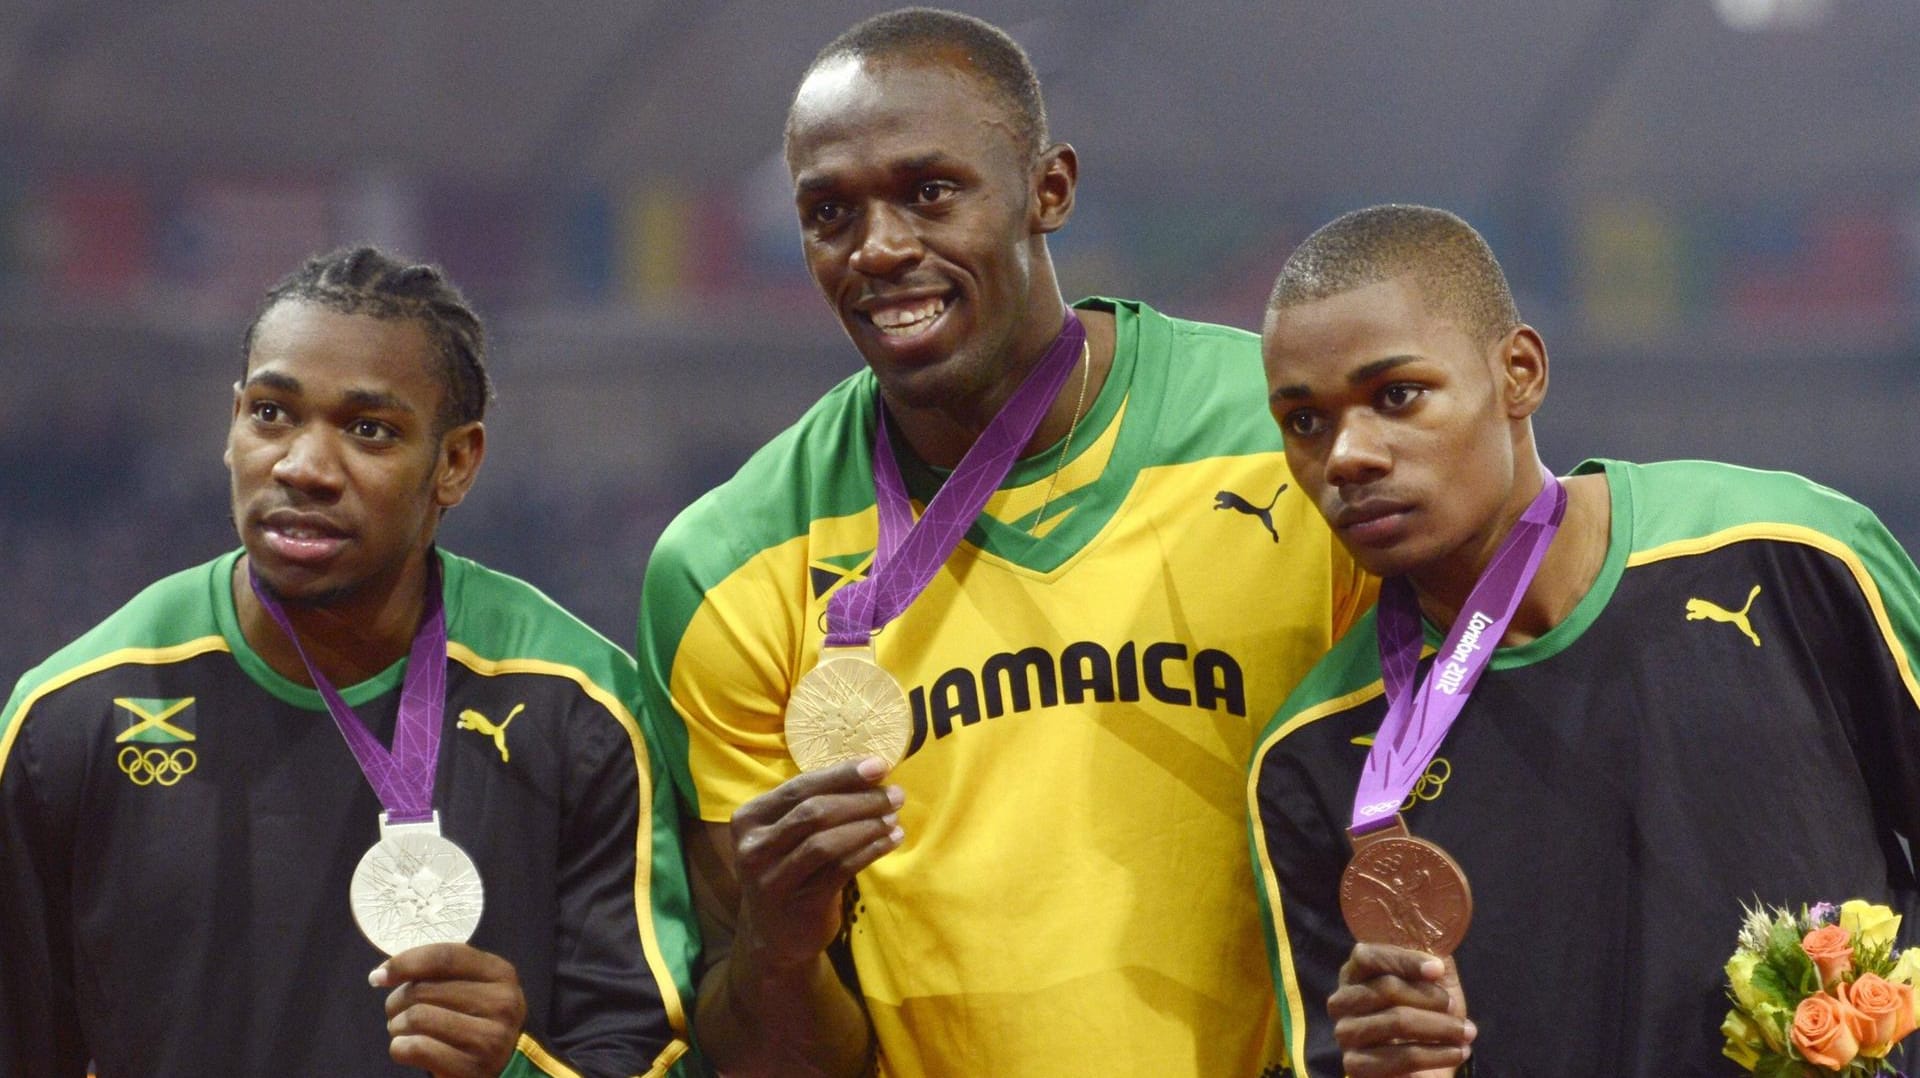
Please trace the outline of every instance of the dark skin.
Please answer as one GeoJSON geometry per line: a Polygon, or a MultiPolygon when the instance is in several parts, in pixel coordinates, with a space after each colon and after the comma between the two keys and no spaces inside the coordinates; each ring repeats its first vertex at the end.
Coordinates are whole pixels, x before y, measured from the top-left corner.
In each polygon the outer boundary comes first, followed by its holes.
{"type": "MultiPolygon", "coordinates": [[[[442,430],[437,418],[447,394],[432,341],[419,323],[343,314],[315,304],[289,299],[266,313],[256,332],[245,378],[237,387],[225,458],[232,476],[233,513],[246,553],[236,566],[233,586],[238,621],[249,644],[276,671],[299,684],[313,684],[304,662],[247,584],[250,567],[281,602],[308,655],[327,680],[342,687],[365,680],[406,656],[424,610],[429,551],[441,516],[469,491],[485,453],[485,429],[477,421],[442,430]]],[[[508,1066],[525,1020],[525,999],[511,963],[468,945],[438,944],[409,949],[377,967],[369,977],[375,987],[397,986],[386,1001],[391,1059],[443,1078],[491,1078],[508,1066]]]]}
{"type": "MultiPolygon", "coordinates": [[[[1262,338],[1272,411],[1284,434],[1290,468],[1357,562],[1379,576],[1403,574],[1412,582],[1424,616],[1443,628],[1451,625],[1499,545],[1543,485],[1530,421],[1547,388],[1547,350],[1536,331],[1522,324],[1487,342],[1430,306],[1410,274],[1269,312],[1262,338]]],[[[1432,1077],[1454,1074],[1470,1055],[1476,1033],[1453,961],[1414,950],[1375,944],[1355,944],[1327,1006],[1346,1072],[1354,1078],[1432,1077]]],[[[1567,617],[1592,585],[1606,557],[1611,503],[1603,475],[1564,480],[1569,495],[1567,514],[1501,643],[1513,646],[1542,636],[1567,617]]]]}
{"type": "MultiPolygon", "coordinates": [[[[936,53],[909,58],[845,59],[818,67],[802,84],[788,116],[787,151],[809,271],[876,376],[891,420],[921,459],[944,468],[956,464],[1060,333],[1063,305],[1044,239],[1071,215],[1078,162],[1072,147],[1057,143],[1037,153],[1020,139],[1005,104],[971,71],[963,54],[936,53]]],[[[727,824],[701,824],[689,834],[688,857],[707,961],[696,1012],[703,1051],[727,1075],[857,1075],[867,1071],[874,1037],[859,997],[835,973],[827,951],[841,929],[841,894],[858,873],[908,840],[897,822],[905,791],[885,782],[885,762],[870,758],[802,775],[745,804],[727,824]]],[[[1097,395],[1113,360],[1114,324],[1111,315],[1088,312],[1088,400],[1097,395]]],[[[1080,403],[1078,376],[1059,393],[1024,452],[1051,446],[1064,436],[1080,403]]]]}

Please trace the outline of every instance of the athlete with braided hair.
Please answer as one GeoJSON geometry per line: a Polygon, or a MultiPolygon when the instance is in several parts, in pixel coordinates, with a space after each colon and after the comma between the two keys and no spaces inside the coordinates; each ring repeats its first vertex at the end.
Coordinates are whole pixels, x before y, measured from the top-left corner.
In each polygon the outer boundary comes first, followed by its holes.
{"type": "Polygon", "coordinates": [[[217,1074],[666,1075],[687,1052],[683,1000],[692,938],[684,881],[652,867],[680,862],[672,792],[628,703],[639,689],[633,660],[524,583],[434,547],[439,518],[471,489],[486,450],[482,420],[489,393],[481,322],[442,272],[362,247],[315,258],[272,290],[249,329],[225,453],[241,549],[164,579],[21,679],[0,718],[0,1073],[25,1078],[85,1075],[90,1058],[100,1078],[217,1074]],[[468,901],[434,862],[409,873],[381,907],[351,902],[363,853],[383,836],[406,784],[436,813],[438,832],[472,859],[485,895],[470,937],[437,929],[468,901]],[[356,925],[367,911],[435,930],[376,950],[356,925]],[[350,732],[360,723],[380,751],[400,757],[439,737],[421,768],[369,768],[350,732]],[[345,718],[317,686],[336,685],[345,718]]]}

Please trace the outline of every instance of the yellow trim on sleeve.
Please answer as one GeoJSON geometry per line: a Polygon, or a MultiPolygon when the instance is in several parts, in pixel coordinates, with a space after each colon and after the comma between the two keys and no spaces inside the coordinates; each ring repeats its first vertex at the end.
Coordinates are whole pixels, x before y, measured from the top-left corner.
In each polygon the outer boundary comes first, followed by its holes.
{"type": "Polygon", "coordinates": [[[656,983],[672,1029],[684,1035],[687,1029],[685,1012],[676,982],[664,959],[654,928],[650,897],[652,854],[652,776],[645,738],[627,705],[577,667],[539,659],[521,658],[493,660],[482,657],[465,644],[449,640],[448,657],[483,676],[534,674],[560,677],[574,682],[585,694],[612,714],[628,735],[634,753],[639,790],[634,898],[643,952],[656,983]]]}
{"type": "Polygon", "coordinates": [[[12,747],[29,711],[37,701],[57,690],[91,675],[119,665],[161,665],[180,661],[210,652],[229,652],[230,648],[224,637],[215,634],[160,648],[124,648],[109,652],[64,671],[42,683],[23,699],[5,729],[0,731],[0,770],[4,768],[12,747]]]}
{"type": "Polygon", "coordinates": [[[1267,753],[1283,738],[1304,725],[1359,705],[1385,692],[1383,681],[1377,680],[1370,684],[1301,712],[1289,720],[1258,746],[1253,757],[1255,764],[1248,776],[1247,807],[1259,841],[1254,842],[1269,916],[1273,926],[1277,954],[1283,983],[1280,988],[1285,997],[1288,1020],[1285,1024],[1288,1064],[1296,1074],[1308,1074],[1305,1062],[1305,1014],[1297,974],[1294,969],[1276,873],[1272,865],[1259,811],[1258,794],[1259,776],[1267,753]]]}
{"type": "Polygon", "coordinates": [[[549,1053],[530,1035],[523,1032],[516,1043],[516,1050],[534,1066],[551,1078],[582,1078],[579,1073],[549,1053]]]}
{"type": "MultiPolygon", "coordinates": [[[[530,1035],[522,1032],[516,1045],[516,1050],[532,1065],[551,1078],[583,1078],[579,1073],[550,1053],[530,1035]]],[[[687,1041],[677,1038],[668,1044],[656,1058],[650,1068],[641,1078],[665,1078],[673,1064],[688,1052],[687,1041]]]]}
{"type": "Polygon", "coordinates": [[[1869,606],[1879,630],[1911,698],[1920,706],[1920,680],[1916,678],[1910,659],[1895,632],[1875,579],[1850,545],[1828,533],[1804,526],[1777,522],[1761,522],[1740,525],[1704,536],[1662,544],[1630,555],[1626,566],[1633,567],[1671,558],[1705,553],[1740,541],[1769,540],[1796,542],[1818,549],[1837,558],[1848,567],[1869,606]]]}

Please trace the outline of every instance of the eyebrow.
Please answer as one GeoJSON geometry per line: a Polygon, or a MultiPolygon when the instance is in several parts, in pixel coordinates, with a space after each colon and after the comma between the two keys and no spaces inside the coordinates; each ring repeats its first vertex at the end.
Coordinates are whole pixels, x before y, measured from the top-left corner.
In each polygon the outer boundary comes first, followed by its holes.
{"type": "MultiPolygon", "coordinates": [[[[888,173],[895,176],[920,174],[950,164],[952,156],[943,150],[931,150],[920,154],[889,163],[885,166],[888,173]]],[[[831,175],[803,175],[795,182],[796,195],[804,196],[835,187],[837,182],[831,175]]]]}
{"type": "MultiPolygon", "coordinates": [[[[376,390],[352,389],[343,394],[343,405],[355,410],[392,412],[412,415],[416,411],[405,399],[393,394],[376,390]]],[[[291,395],[304,395],[304,388],[298,379],[279,372],[268,370],[252,374],[244,384],[245,388],[262,387],[291,395]]]]}
{"type": "MultiPolygon", "coordinates": [[[[1347,376],[1348,385],[1362,385],[1384,373],[1422,358],[1408,353],[1381,358],[1361,365],[1347,376]]],[[[1301,399],[1311,396],[1311,392],[1305,384],[1293,384],[1276,388],[1270,395],[1270,401],[1301,399]]]]}

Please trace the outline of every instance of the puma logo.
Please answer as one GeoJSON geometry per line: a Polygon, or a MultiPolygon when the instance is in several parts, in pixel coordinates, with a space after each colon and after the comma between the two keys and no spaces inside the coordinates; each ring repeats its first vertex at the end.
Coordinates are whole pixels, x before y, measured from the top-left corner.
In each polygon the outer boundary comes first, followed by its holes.
{"type": "Polygon", "coordinates": [[[1757,647],[1761,647],[1761,640],[1753,630],[1748,614],[1756,598],[1761,591],[1761,585],[1755,584],[1749,594],[1745,605],[1737,612],[1729,611],[1708,600],[1700,598],[1689,598],[1686,603],[1686,619],[1691,621],[1705,619],[1732,624],[1757,647]]]}
{"type": "Polygon", "coordinates": [[[457,728],[473,730],[484,736],[490,736],[499,752],[503,763],[511,761],[506,739],[507,725],[524,709],[525,703],[515,705],[504,719],[496,725],[479,712],[471,709],[462,710],[457,721],[457,728]]]}
{"type": "Polygon", "coordinates": [[[1271,518],[1271,511],[1281,493],[1288,489],[1288,483],[1282,483],[1265,507],[1255,506],[1236,493],[1228,490],[1218,491],[1215,496],[1214,510],[1228,509],[1256,517],[1270,534],[1276,544],[1280,540],[1271,518]]]}

